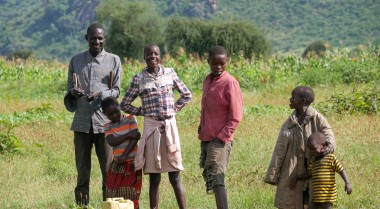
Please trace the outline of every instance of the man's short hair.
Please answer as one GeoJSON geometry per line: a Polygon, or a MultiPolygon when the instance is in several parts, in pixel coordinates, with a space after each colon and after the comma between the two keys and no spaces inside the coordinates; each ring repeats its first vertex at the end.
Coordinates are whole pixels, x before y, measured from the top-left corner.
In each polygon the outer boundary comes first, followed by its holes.
{"type": "Polygon", "coordinates": [[[209,59],[214,56],[217,55],[225,55],[223,54],[227,55],[227,53],[224,47],[220,46],[214,46],[210,48],[209,53],[209,59]]]}
{"type": "Polygon", "coordinates": [[[98,23],[94,23],[90,25],[87,29],[87,33],[86,34],[88,35],[90,31],[94,30],[95,29],[99,29],[103,30],[104,33],[104,29],[102,25],[98,23]]]}
{"type": "Polygon", "coordinates": [[[119,106],[119,104],[116,98],[111,96],[110,97],[106,97],[101,103],[101,107],[104,113],[105,113],[105,110],[109,107],[113,105],[119,106]]]}
{"type": "Polygon", "coordinates": [[[313,90],[309,87],[305,86],[299,86],[295,88],[294,91],[298,91],[297,92],[301,98],[305,98],[306,99],[306,103],[309,105],[313,102],[315,98],[313,90]]]}

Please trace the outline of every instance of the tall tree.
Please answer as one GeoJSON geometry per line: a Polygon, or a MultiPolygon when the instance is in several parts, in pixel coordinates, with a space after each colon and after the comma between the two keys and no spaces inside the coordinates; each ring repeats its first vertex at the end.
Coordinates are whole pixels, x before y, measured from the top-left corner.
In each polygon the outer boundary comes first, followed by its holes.
{"type": "Polygon", "coordinates": [[[107,40],[107,48],[112,52],[117,54],[122,57],[143,59],[143,49],[147,44],[154,43],[162,46],[163,40],[163,34],[164,28],[163,19],[156,12],[153,6],[147,3],[134,1],[132,2],[116,0],[106,0],[101,3],[97,9],[97,14],[100,22],[104,23],[108,27],[107,40]]]}

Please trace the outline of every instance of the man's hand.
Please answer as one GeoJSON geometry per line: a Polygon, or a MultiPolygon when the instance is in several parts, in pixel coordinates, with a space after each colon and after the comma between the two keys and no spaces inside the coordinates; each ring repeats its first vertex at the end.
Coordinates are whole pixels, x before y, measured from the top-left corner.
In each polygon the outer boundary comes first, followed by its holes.
{"type": "Polygon", "coordinates": [[[87,101],[92,101],[99,97],[102,93],[103,92],[97,92],[93,93],[86,97],[87,101]]]}
{"type": "Polygon", "coordinates": [[[77,99],[78,99],[83,96],[84,96],[84,90],[75,88],[73,88],[70,90],[70,94],[76,98],[77,99]]]}

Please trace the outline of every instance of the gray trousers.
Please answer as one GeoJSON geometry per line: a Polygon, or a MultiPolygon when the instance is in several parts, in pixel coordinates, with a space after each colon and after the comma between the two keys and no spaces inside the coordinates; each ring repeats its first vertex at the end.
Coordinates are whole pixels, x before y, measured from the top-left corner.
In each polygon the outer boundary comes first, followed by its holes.
{"type": "Polygon", "coordinates": [[[94,134],[91,128],[90,133],[74,132],[75,158],[76,162],[77,174],[77,184],[75,190],[75,200],[78,205],[88,205],[89,201],[89,188],[91,168],[91,158],[92,148],[95,144],[95,149],[99,162],[102,175],[102,181],[103,201],[106,197],[106,173],[113,159],[112,148],[105,140],[104,133],[94,134]]]}

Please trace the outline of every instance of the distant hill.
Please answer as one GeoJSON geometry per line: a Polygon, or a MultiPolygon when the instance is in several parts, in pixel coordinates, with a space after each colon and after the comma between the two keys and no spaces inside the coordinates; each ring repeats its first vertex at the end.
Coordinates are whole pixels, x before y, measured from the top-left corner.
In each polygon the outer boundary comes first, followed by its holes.
{"type": "MultiPolygon", "coordinates": [[[[295,51],[300,53],[311,42],[317,40],[324,40],[330,42],[333,46],[352,47],[365,43],[380,43],[380,0],[374,0],[284,0],[280,1],[256,0],[146,0],[151,2],[162,16],[167,17],[175,15],[185,16],[193,18],[232,20],[248,20],[254,22],[264,33],[272,43],[274,51],[295,51]]],[[[35,57],[41,58],[66,60],[74,54],[86,48],[86,43],[84,39],[85,29],[88,24],[96,20],[95,9],[101,0],[62,0],[58,1],[48,0],[0,0],[1,11],[0,16],[0,54],[6,55],[16,50],[29,49],[34,51],[35,57]]]]}
{"type": "MultiPolygon", "coordinates": [[[[279,0],[275,1],[265,0],[199,0],[195,1],[191,0],[170,0],[168,4],[160,3],[156,3],[164,15],[170,15],[174,14],[185,15],[190,17],[217,18],[226,20],[237,19],[249,20],[257,24],[272,42],[274,50],[288,51],[293,50],[299,51],[305,49],[312,41],[319,40],[324,40],[330,42],[333,46],[354,47],[360,44],[371,42],[378,44],[380,41],[380,0],[374,0],[279,0]],[[210,7],[210,2],[216,2],[216,11],[213,11],[210,7]]],[[[151,1],[154,2],[166,2],[164,1],[151,1]]]]}
{"type": "Polygon", "coordinates": [[[86,45],[84,36],[86,26],[91,22],[96,20],[95,12],[94,10],[101,0],[62,0],[58,1],[52,0],[0,0],[0,6],[1,10],[0,17],[0,29],[1,33],[0,40],[0,54],[5,55],[9,54],[16,50],[22,50],[26,49],[32,50],[36,58],[67,60],[69,57],[78,52],[83,50],[86,45]]]}

